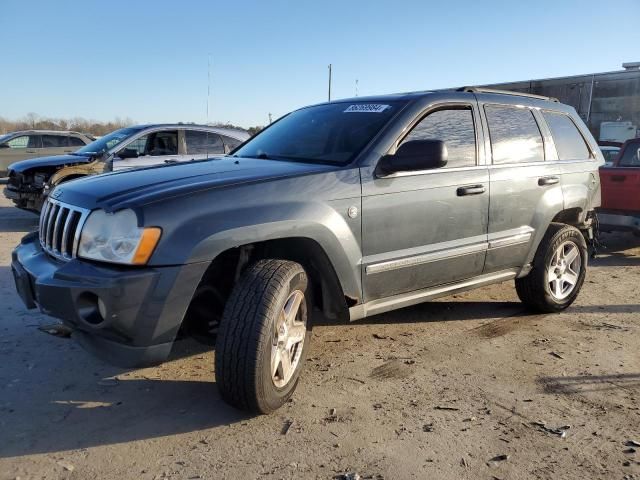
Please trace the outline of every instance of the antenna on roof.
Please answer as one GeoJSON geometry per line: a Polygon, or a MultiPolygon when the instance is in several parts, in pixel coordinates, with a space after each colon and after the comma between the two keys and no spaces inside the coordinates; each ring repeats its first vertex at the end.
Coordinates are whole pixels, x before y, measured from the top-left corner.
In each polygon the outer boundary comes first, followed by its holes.
{"type": "Polygon", "coordinates": [[[207,73],[207,81],[208,79],[207,88],[207,93],[206,116],[206,124],[209,125],[209,121],[210,101],[210,96],[211,74],[211,67],[210,69],[211,61],[211,55],[209,52],[208,56],[207,73]]]}
{"type": "Polygon", "coordinates": [[[356,79],[355,82],[355,97],[358,97],[358,79],[356,79]]]}
{"type": "Polygon", "coordinates": [[[328,67],[329,76],[328,79],[328,101],[331,101],[331,93],[332,73],[332,64],[329,64],[328,67]]]}

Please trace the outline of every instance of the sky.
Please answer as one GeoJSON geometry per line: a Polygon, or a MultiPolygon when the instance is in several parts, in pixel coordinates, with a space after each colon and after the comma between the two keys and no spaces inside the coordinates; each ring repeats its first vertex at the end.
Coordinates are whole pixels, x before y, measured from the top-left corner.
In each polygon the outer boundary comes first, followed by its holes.
{"type": "Polygon", "coordinates": [[[32,112],[44,117],[82,117],[104,121],[128,117],[137,122],[228,122],[245,127],[267,124],[269,112],[274,119],[300,106],[327,101],[328,63],[333,65],[332,99],[356,96],[356,79],[360,96],[619,70],[623,62],[640,61],[640,0],[556,0],[495,2],[485,1],[272,0],[264,1],[167,0],[133,1],[0,0],[0,117],[16,119],[32,112]],[[207,87],[211,88],[207,119],[207,87]]]}

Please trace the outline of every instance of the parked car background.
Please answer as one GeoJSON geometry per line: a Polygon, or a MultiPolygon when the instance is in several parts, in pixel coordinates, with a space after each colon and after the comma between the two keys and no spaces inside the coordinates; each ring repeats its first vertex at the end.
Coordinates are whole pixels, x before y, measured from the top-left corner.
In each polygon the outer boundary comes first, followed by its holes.
{"type": "Polygon", "coordinates": [[[51,187],[67,181],[87,176],[113,171],[179,162],[205,159],[228,153],[249,138],[249,134],[240,130],[204,126],[177,124],[154,124],[129,127],[117,130],[69,154],[24,160],[10,165],[8,184],[4,191],[6,197],[11,199],[17,207],[29,210],[40,211],[44,198],[51,187]]]}
{"type": "Polygon", "coordinates": [[[617,157],[621,147],[611,146],[599,146],[605,160],[605,166],[613,166],[614,162],[617,157]]]}
{"type": "Polygon", "coordinates": [[[0,136],[0,177],[6,176],[9,165],[15,162],[26,159],[54,155],[60,155],[66,153],[72,152],[96,139],[92,136],[76,132],[68,131],[30,130],[28,131],[17,131],[0,136]]]}
{"type": "Polygon", "coordinates": [[[626,141],[611,165],[602,167],[600,171],[602,194],[602,207],[597,211],[602,231],[630,231],[640,237],[640,138],[626,141]]]}

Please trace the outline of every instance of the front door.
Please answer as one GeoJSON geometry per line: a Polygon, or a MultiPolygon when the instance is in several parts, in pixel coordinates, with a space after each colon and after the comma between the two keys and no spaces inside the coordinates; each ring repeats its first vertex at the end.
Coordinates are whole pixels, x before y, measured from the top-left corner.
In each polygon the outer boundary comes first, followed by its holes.
{"type": "Polygon", "coordinates": [[[138,156],[133,158],[120,158],[116,152],[113,163],[113,170],[115,171],[133,168],[138,168],[180,161],[178,130],[164,130],[149,133],[134,139],[130,142],[123,145],[119,150],[135,150],[138,156]]]}
{"type": "Polygon", "coordinates": [[[404,172],[381,177],[370,167],[363,169],[362,228],[364,299],[369,301],[466,279],[480,274],[483,268],[487,244],[487,229],[489,202],[489,176],[484,161],[479,118],[475,102],[432,106],[418,118],[414,126],[405,137],[398,140],[397,146],[408,140],[429,139],[444,141],[448,151],[448,163],[444,167],[418,172],[404,172]]]}

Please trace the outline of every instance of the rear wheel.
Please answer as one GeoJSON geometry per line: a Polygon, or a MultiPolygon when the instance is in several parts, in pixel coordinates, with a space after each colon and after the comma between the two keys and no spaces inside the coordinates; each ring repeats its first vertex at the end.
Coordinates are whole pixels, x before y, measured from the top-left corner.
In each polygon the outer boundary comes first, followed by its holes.
{"type": "Polygon", "coordinates": [[[271,259],[259,261],[248,268],[234,288],[225,308],[216,342],[216,378],[222,397],[229,403],[238,408],[261,413],[269,413],[283,405],[292,395],[297,385],[311,337],[311,313],[310,290],[306,273],[301,265],[291,261],[271,259]]]}
{"type": "Polygon", "coordinates": [[[549,228],[542,240],[535,255],[531,272],[525,277],[516,279],[516,289],[519,297],[526,306],[540,312],[549,313],[561,311],[571,305],[577,297],[585,278],[588,255],[586,242],[581,232],[574,227],[561,224],[552,224],[549,228]]]}

